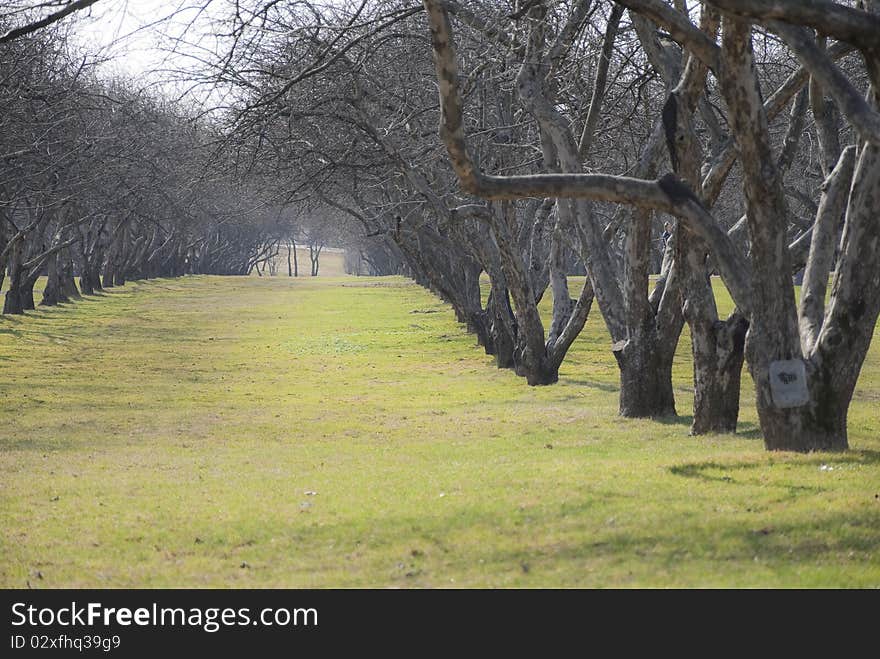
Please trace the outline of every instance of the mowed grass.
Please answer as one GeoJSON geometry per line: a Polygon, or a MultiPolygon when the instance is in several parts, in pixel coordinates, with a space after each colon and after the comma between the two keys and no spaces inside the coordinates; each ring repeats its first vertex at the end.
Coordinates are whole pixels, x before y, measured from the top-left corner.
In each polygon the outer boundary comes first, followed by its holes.
{"type": "Polygon", "coordinates": [[[880,343],[874,341],[850,413],[850,452],[841,455],[765,453],[756,426],[750,386],[745,387],[740,435],[689,438],[691,400],[689,346],[684,335],[676,372],[679,419],[657,422],[617,418],[617,373],[604,327],[596,309],[554,386],[531,389],[511,372],[499,370],[455,321],[450,310],[425,291],[402,278],[224,278],[203,276],[135,283],[75,304],[0,319],[0,585],[7,587],[879,587],[880,579],[880,343]]]}

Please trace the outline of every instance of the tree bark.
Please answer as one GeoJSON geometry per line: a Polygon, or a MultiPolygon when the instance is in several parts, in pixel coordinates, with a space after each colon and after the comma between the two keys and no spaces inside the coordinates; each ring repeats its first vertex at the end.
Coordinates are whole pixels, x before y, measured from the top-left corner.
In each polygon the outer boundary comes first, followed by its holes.
{"type": "Polygon", "coordinates": [[[692,322],[694,342],[694,416],[691,431],[693,435],[712,433],[734,433],[737,427],[740,399],[741,377],[744,358],[744,347],[748,321],[740,313],[734,313],[725,321],[719,320],[706,327],[700,327],[701,321],[692,322]]]}
{"type": "Polygon", "coordinates": [[[64,293],[61,281],[61,270],[59,260],[61,258],[60,253],[56,253],[49,258],[47,273],[47,279],[42,298],[41,306],[54,306],[60,303],[69,301],[67,297],[64,293]]]}
{"type": "Polygon", "coordinates": [[[642,328],[633,339],[616,343],[613,347],[613,352],[620,371],[620,387],[619,412],[621,416],[633,418],[658,418],[676,415],[675,403],[671,377],[672,359],[668,350],[663,350],[659,343],[656,331],[652,326],[642,328]]]}
{"type": "MultiPolygon", "coordinates": [[[[693,365],[694,403],[691,435],[719,432],[735,432],[738,418],[742,366],[744,358],[744,339],[748,324],[744,316],[736,312],[726,322],[719,319],[707,263],[708,250],[703,240],[683,226],[678,226],[674,236],[675,260],[680,286],[682,307],[691,332],[693,365]]],[[[694,129],[694,115],[705,86],[707,68],[696,57],[690,56],[683,75],[669,97],[663,111],[664,130],[673,168],[694,190],[701,190],[701,169],[702,153],[694,129]]],[[[714,40],[720,23],[720,17],[711,7],[703,6],[700,29],[714,40]]]]}
{"type": "Polygon", "coordinates": [[[60,280],[63,294],[70,300],[76,300],[82,297],[76,285],[73,271],[74,265],[69,253],[69,248],[65,248],[59,255],[60,280]]]}
{"type": "Polygon", "coordinates": [[[24,240],[19,239],[12,248],[8,264],[9,280],[9,288],[5,295],[3,313],[20,315],[24,313],[25,306],[21,288],[23,275],[21,267],[25,249],[24,240]]]}

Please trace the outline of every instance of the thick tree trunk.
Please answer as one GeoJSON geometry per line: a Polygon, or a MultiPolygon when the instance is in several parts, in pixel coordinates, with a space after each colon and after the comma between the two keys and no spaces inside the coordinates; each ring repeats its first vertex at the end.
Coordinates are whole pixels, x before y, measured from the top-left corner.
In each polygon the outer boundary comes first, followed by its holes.
{"type": "Polygon", "coordinates": [[[81,299],[81,295],[76,285],[74,275],[73,262],[65,249],[59,259],[60,280],[63,294],[70,300],[81,299]]]}
{"type": "Polygon", "coordinates": [[[24,314],[24,306],[21,292],[22,276],[21,265],[24,254],[24,241],[20,239],[12,248],[9,260],[9,290],[6,292],[3,311],[4,314],[24,314]]]}
{"type": "Polygon", "coordinates": [[[487,315],[489,322],[489,329],[493,345],[497,368],[515,368],[515,346],[516,324],[513,312],[510,306],[508,294],[506,287],[498,286],[493,279],[492,288],[487,305],[487,315]]]}
{"type": "Polygon", "coordinates": [[[92,294],[103,290],[101,279],[101,263],[102,257],[100,253],[95,255],[92,259],[87,262],[81,277],[81,288],[84,294],[92,294]]]}
{"type": "Polygon", "coordinates": [[[112,255],[108,255],[106,263],[104,267],[102,279],[102,289],[113,288],[114,286],[114,267],[112,255]]]}
{"type": "Polygon", "coordinates": [[[60,303],[69,301],[63,290],[61,279],[61,270],[59,262],[60,254],[56,254],[50,257],[47,270],[47,279],[43,294],[41,306],[54,306],[60,303]]]}
{"type": "Polygon", "coordinates": [[[92,295],[96,292],[92,283],[90,275],[89,277],[88,263],[84,267],[79,279],[79,286],[82,295],[92,295]]]}
{"type": "Polygon", "coordinates": [[[470,313],[467,320],[466,325],[468,333],[475,334],[477,338],[477,343],[484,348],[486,354],[491,355],[495,354],[494,342],[490,334],[488,316],[484,311],[470,313]]]}
{"type": "Polygon", "coordinates": [[[503,201],[492,213],[490,223],[498,249],[503,276],[515,308],[511,325],[515,327],[514,368],[516,374],[526,378],[528,384],[533,386],[552,384],[558,381],[558,364],[552,363],[547,352],[543,324],[537,307],[536,296],[512,229],[517,225],[514,205],[503,201]]]}
{"type": "Polygon", "coordinates": [[[718,320],[705,328],[698,320],[691,324],[694,341],[694,415],[691,433],[697,435],[709,433],[734,433],[737,426],[740,399],[741,377],[744,358],[745,337],[749,323],[741,314],[735,313],[725,321],[718,320]]]}
{"type": "Polygon", "coordinates": [[[677,249],[676,263],[682,282],[683,309],[691,332],[694,384],[694,403],[691,435],[734,432],[737,426],[745,339],[748,323],[741,313],[734,313],[726,321],[719,319],[710,278],[707,272],[706,249],[702,242],[680,226],[676,235],[677,249]]]}
{"type": "Polygon", "coordinates": [[[852,394],[852,387],[840,387],[835,385],[835,375],[830,367],[815,367],[807,361],[806,368],[809,401],[804,405],[782,409],[774,402],[768,377],[760,377],[763,373],[752,372],[756,382],[757,408],[766,449],[803,452],[812,451],[842,451],[848,449],[847,428],[847,414],[852,394]]]}
{"type": "Polygon", "coordinates": [[[20,289],[17,285],[12,285],[14,280],[10,280],[10,285],[11,283],[10,289],[6,291],[3,312],[5,314],[15,314],[19,315],[24,313],[24,307],[20,289]]]}
{"type": "Polygon", "coordinates": [[[21,301],[24,310],[35,310],[34,294],[33,291],[37,277],[35,276],[30,276],[22,279],[20,290],[21,301]]]}
{"type": "Polygon", "coordinates": [[[619,342],[612,348],[620,370],[620,385],[619,412],[621,416],[632,418],[658,418],[676,415],[675,403],[671,376],[672,358],[668,350],[660,350],[654,331],[648,330],[639,340],[619,342]]]}
{"type": "Polygon", "coordinates": [[[120,258],[120,263],[115,266],[113,272],[113,283],[115,287],[124,286],[126,282],[126,275],[122,266],[122,261],[120,258]]]}
{"type": "Polygon", "coordinates": [[[515,360],[515,372],[520,376],[525,378],[529,386],[541,386],[555,384],[558,380],[558,374],[559,366],[553,363],[545,357],[536,359],[526,356],[523,348],[518,347],[515,354],[519,355],[515,360]]]}

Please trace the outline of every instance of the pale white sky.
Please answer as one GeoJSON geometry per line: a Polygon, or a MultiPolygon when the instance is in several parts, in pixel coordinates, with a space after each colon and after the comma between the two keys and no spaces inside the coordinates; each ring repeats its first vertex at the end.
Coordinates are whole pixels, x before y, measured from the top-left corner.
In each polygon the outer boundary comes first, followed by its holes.
{"type": "Polygon", "coordinates": [[[100,0],[91,9],[81,13],[74,19],[75,31],[74,41],[82,48],[93,53],[98,52],[111,60],[100,68],[105,75],[120,73],[146,83],[160,83],[169,76],[167,70],[186,68],[196,64],[187,57],[202,48],[214,50],[216,41],[210,35],[209,22],[225,4],[222,0],[100,0]],[[176,43],[174,39],[186,33],[187,44],[176,43]]]}

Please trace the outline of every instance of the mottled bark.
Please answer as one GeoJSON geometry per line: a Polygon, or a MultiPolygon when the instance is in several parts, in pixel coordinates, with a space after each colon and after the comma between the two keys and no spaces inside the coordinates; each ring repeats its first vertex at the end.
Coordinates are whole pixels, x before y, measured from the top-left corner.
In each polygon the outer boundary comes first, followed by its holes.
{"type": "Polygon", "coordinates": [[[691,327],[694,365],[694,410],[691,432],[694,436],[709,433],[731,433],[737,430],[745,339],[748,322],[742,314],[736,313],[724,320],[717,320],[710,324],[705,322],[706,316],[688,319],[691,327]]]}
{"type": "MultiPolygon", "coordinates": [[[[690,329],[692,342],[694,400],[692,434],[735,431],[738,417],[744,338],[747,322],[739,313],[724,321],[719,319],[707,263],[708,250],[704,241],[685,226],[680,226],[674,236],[676,275],[680,282],[681,304],[690,329]]],[[[676,173],[695,190],[701,190],[700,176],[702,153],[694,129],[694,115],[704,88],[707,69],[696,57],[690,57],[682,77],[669,97],[663,112],[664,129],[671,162],[676,173]]],[[[705,7],[701,16],[701,31],[714,39],[720,23],[720,16],[709,7],[705,7]]]]}
{"type": "Polygon", "coordinates": [[[612,349],[619,368],[621,389],[619,401],[619,412],[621,416],[636,418],[656,418],[675,415],[676,411],[671,377],[672,359],[669,350],[664,350],[656,331],[652,324],[635,330],[631,339],[617,342],[612,349]]]}
{"type": "Polygon", "coordinates": [[[756,109],[760,107],[751,62],[747,23],[726,16],[724,40],[728,80],[723,84],[743,165],[754,278],[753,298],[752,324],[747,337],[747,357],[756,388],[759,418],[768,450],[842,450],[847,448],[846,419],[848,407],[880,310],[880,227],[875,220],[880,214],[880,148],[868,142],[863,148],[852,176],[839,263],[827,312],[821,307],[837,228],[852,150],[845,150],[826,182],[812,239],[806,295],[799,320],[794,308],[788,249],[784,249],[784,197],[774,169],[768,166],[766,121],[756,109]],[[794,401],[774,400],[774,388],[770,380],[770,366],[781,359],[790,364],[802,363],[806,377],[804,397],[794,401]]]}
{"type": "Polygon", "coordinates": [[[752,57],[750,24],[741,20],[725,15],[723,40],[724,48],[724,77],[722,84],[744,172],[744,185],[751,250],[751,262],[754,275],[751,296],[753,302],[750,327],[746,345],[750,370],[755,383],[759,417],[767,448],[775,449],[790,441],[791,425],[800,412],[775,407],[771,393],[770,364],[782,360],[796,360],[802,358],[797,331],[797,320],[791,276],[790,256],[787,248],[785,219],[787,215],[784,194],[769,144],[766,115],[763,111],[752,57]]]}
{"type": "Polygon", "coordinates": [[[802,284],[799,312],[799,328],[804,354],[810,354],[815,344],[824,321],[826,290],[833,263],[835,249],[838,243],[838,238],[841,221],[845,211],[853,174],[855,159],[855,146],[846,149],[822,186],[822,193],[815,223],[802,284]]]}
{"type": "MultiPolygon", "coordinates": [[[[615,265],[611,260],[603,234],[584,200],[598,200],[629,204],[645,209],[664,210],[685,219],[696,233],[709,242],[730,282],[729,286],[738,302],[747,307],[748,276],[735,249],[693,193],[676,178],[667,176],[655,182],[616,176],[577,173],[581,168],[578,151],[569,126],[545,96],[541,87],[541,60],[536,56],[529,57],[517,77],[520,95],[528,110],[536,117],[544,135],[543,144],[552,143],[555,153],[551,162],[558,162],[562,172],[530,176],[493,176],[482,173],[474,164],[468,153],[462,122],[461,100],[457,88],[457,66],[448,18],[439,4],[425,0],[430,22],[442,110],[440,130],[453,166],[464,189],[472,194],[495,200],[513,199],[536,196],[578,200],[557,204],[560,214],[570,213],[571,223],[579,233],[592,289],[602,309],[605,321],[620,356],[622,368],[630,369],[632,364],[662,361],[660,354],[647,358],[642,352],[651,348],[624,347],[644,339],[652,348],[664,343],[656,338],[656,326],[647,331],[638,308],[627,309],[615,265]]],[[[622,375],[622,387],[636,386],[633,395],[622,392],[628,403],[620,407],[623,411],[655,416],[675,408],[671,401],[671,385],[656,388],[660,393],[641,404],[631,404],[631,399],[642,391],[629,373],[622,375]]],[[[649,242],[635,238],[632,249],[631,269],[643,282],[640,298],[645,298],[647,286],[646,267],[642,267],[643,246],[649,242]]],[[[642,309],[648,308],[647,300],[635,304],[642,309]]],[[[529,49],[534,53],[537,49],[530,40],[529,49]]]]}
{"type": "Polygon", "coordinates": [[[510,202],[500,202],[491,217],[491,227],[497,243],[507,285],[513,301],[516,324],[515,367],[517,374],[523,376],[530,385],[543,385],[555,383],[558,379],[558,367],[554,368],[548,357],[545,344],[543,324],[535,302],[536,297],[513,235],[513,225],[516,221],[515,210],[510,202]]]}

